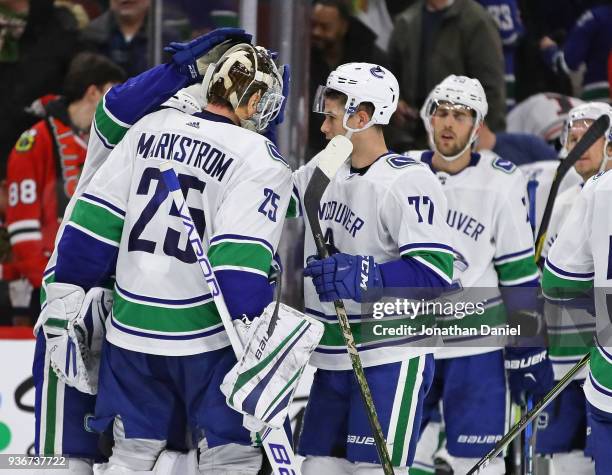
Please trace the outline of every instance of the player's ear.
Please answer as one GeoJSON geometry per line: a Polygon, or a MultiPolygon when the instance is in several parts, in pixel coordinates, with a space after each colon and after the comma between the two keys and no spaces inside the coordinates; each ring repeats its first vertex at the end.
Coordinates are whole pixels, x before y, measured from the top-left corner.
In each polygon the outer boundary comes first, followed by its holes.
{"type": "Polygon", "coordinates": [[[368,113],[364,110],[358,110],[356,114],[358,119],[358,125],[357,123],[358,128],[362,128],[370,121],[370,117],[368,113]]]}
{"type": "Polygon", "coordinates": [[[259,91],[257,91],[251,95],[247,103],[247,117],[250,117],[257,112],[257,106],[261,98],[261,91],[257,90],[259,91]]]}

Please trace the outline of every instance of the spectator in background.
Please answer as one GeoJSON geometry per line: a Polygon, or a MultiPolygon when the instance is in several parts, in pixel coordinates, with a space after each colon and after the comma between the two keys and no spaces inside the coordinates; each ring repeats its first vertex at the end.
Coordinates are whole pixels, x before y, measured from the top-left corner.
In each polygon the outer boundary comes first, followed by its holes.
{"type": "MultiPolygon", "coordinates": [[[[367,62],[386,66],[387,58],[385,54],[376,44],[376,34],[358,20],[352,17],[348,2],[341,0],[315,0],[312,8],[311,29],[310,98],[311,102],[319,84],[325,84],[328,76],[338,65],[353,62],[367,62]]],[[[307,157],[311,157],[325,147],[326,141],[320,130],[323,120],[320,115],[310,112],[307,157]]]]}
{"type": "Polygon", "coordinates": [[[452,74],[477,78],[482,84],[489,102],[488,125],[494,131],[505,130],[505,109],[504,64],[500,36],[491,17],[484,8],[473,0],[420,0],[397,16],[388,51],[391,70],[398,76],[401,97],[395,117],[395,126],[411,129],[415,136],[412,146],[420,147],[427,146],[426,135],[419,118],[418,111],[432,88],[446,77],[452,74]]]}
{"type": "Polygon", "coordinates": [[[46,93],[60,93],[62,83],[70,62],[76,52],[78,34],[76,21],[70,12],[64,8],[55,7],[52,0],[5,0],[0,3],[0,92],[0,177],[4,177],[7,158],[11,149],[21,133],[35,122],[36,118],[28,114],[25,109],[35,99],[46,93]]]}
{"type": "Polygon", "coordinates": [[[549,36],[544,36],[540,43],[540,48],[547,64],[553,71],[569,73],[571,71],[577,71],[581,65],[585,64],[586,68],[583,79],[581,98],[586,101],[599,100],[609,100],[610,94],[607,69],[608,57],[612,48],[612,5],[606,5],[587,10],[578,20],[560,48],[549,36]]]}
{"type": "Polygon", "coordinates": [[[509,111],[516,104],[515,95],[515,77],[514,66],[516,47],[520,38],[523,33],[523,29],[518,4],[518,0],[476,0],[489,12],[496,24],[501,38],[503,50],[506,90],[506,105],[509,111]]]}
{"type": "Polygon", "coordinates": [[[55,236],[69,200],[75,190],[86,155],[88,136],[98,102],[111,86],[126,79],[123,70],[103,56],[91,53],[81,53],[72,61],[64,83],[64,96],[58,97],[45,105],[43,119],[21,135],[10,155],[7,170],[8,200],[6,220],[12,252],[12,260],[2,266],[2,280],[14,280],[9,284],[15,319],[32,318],[27,324],[32,324],[40,311],[39,296],[43,272],[54,246],[55,236]]]}
{"type": "MultiPolygon", "coordinates": [[[[88,24],[82,33],[82,41],[84,49],[104,55],[123,68],[129,76],[133,76],[149,68],[149,44],[147,26],[147,17],[151,2],[147,0],[110,0],[110,9],[88,24]]],[[[168,28],[164,27],[163,35],[165,44],[171,41],[176,41],[180,39],[180,35],[168,28]]]]}

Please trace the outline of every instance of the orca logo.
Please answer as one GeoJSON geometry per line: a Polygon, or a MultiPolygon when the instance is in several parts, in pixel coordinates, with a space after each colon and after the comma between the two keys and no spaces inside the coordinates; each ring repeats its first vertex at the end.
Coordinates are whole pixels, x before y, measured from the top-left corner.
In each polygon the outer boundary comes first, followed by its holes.
{"type": "Polygon", "coordinates": [[[377,66],[370,69],[371,74],[375,77],[381,79],[384,77],[385,71],[379,66],[377,66]]]}

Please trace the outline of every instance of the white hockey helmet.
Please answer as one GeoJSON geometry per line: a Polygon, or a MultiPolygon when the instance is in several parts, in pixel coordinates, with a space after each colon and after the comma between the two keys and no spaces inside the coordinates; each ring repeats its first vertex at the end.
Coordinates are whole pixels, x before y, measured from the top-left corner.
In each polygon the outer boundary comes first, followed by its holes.
{"type": "Polygon", "coordinates": [[[283,84],[282,77],[269,51],[261,46],[256,46],[246,43],[240,43],[227,50],[216,63],[209,65],[204,78],[203,87],[207,102],[213,95],[228,101],[235,110],[241,105],[247,94],[260,90],[262,95],[257,105],[255,114],[247,119],[241,120],[241,126],[259,132],[263,131],[271,120],[277,116],[285,98],[282,94],[283,84]]]}
{"type": "Polygon", "coordinates": [[[608,146],[612,140],[612,105],[602,102],[588,102],[579,105],[571,109],[568,113],[563,129],[561,137],[561,143],[563,147],[563,154],[566,156],[569,151],[567,147],[570,131],[574,127],[587,128],[596,120],[603,115],[608,115],[610,119],[610,125],[604,136],[604,156],[599,171],[605,170],[608,161],[611,157],[608,153],[608,146]]]}
{"type": "Polygon", "coordinates": [[[313,111],[319,113],[325,113],[325,103],[326,91],[331,90],[341,92],[347,96],[343,121],[343,127],[351,132],[356,132],[364,130],[375,124],[383,125],[389,123],[391,117],[396,110],[399,98],[399,83],[393,74],[385,68],[376,64],[355,62],[341,65],[331,72],[324,86],[319,86],[315,95],[313,106],[313,111]],[[348,118],[357,111],[358,106],[363,103],[371,103],[375,109],[369,122],[361,129],[353,129],[347,126],[348,118]]]}
{"type": "Polygon", "coordinates": [[[485,92],[479,80],[463,76],[451,75],[447,77],[432,90],[422,107],[420,113],[421,118],[428,133],[431,145],[445,160],[452,161],[456,159],[464,153],[467,148],[471,146],[475,139],[479,127],[483,122],[488,111],[488,105],[485,92]],[[446,156],[440,153],[436,148],[434,140],[434,133],[431,123],[431,119],[437,108],[442,103],[466,108],[473,112],[474,116],[474,123],[470,138],[464,149],[458,154],[451,156],[446,156]]]}

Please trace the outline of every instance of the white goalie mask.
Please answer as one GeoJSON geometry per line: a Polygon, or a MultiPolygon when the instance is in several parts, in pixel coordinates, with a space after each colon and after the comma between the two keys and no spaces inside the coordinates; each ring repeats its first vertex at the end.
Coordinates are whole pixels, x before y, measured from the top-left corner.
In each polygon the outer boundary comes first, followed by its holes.
{"type": "Polygon", "coordinates": [[[561,143],[563,147],[563,154],[565,157],[569,153],[568,144],[571,130],[580,130],[584,132],[588,129],[593,122],[603,115],[608,115],[610,119],[610,125],[604,136],[604,140],[603,159],[598,172],[604,171],[611,157],[608,152],[608,146],[612,140],[612,106],[603,102],[589,102],[576,106],[570,110],[564,125],[561,137],[561,143]]]}
{"type": "Polygon", "coordinates": [[[259,46],[253,46],[247,43],[242,43],[232,47],[226,51],[216,63],[209,65],[202,84],[207,101],[214,95],[228,101],[235,110],[242,105],[244,100],[248,99],[247,94],[252,94],[257,90],[261,91],[261,97],[257,104],[255,114],[247,119],[241,119],[241,126],[261,133],[278,114],[285,98],[282,94],[283,81],[278,69],[268,50],[259,46]]]}
{"type": "Polygon", "coordinates": [[[420,111],[420,115],[428,134],[431,146],[445,161],[452,161],[460,157],[475,141],[478,130],[488,111],[488,104],[484,90],[479,80],[463,76],[450,75],[446,78],[431,91],[420,111]],[[467,145],[457,154],[448,157],[437,150],[434,139],[434,132],[431,121],[437,109],[442,104],[451,108],[457,108],[470,111],[474,118],[473,126],[467,145]]]}
{"type": "Polygon", "coordinates": [[[347,98],[345,106],[345,113],[343,119],[343,127],[352,133],[362,131],[376,124],[384,125],[389,123],[391,117],[396,110],[399,98],[399,87],[397,79],[390,71],[379,65],[368,63],[348,63],[339,66],[329,75],[325,86],[318,86],[313,103],[313,112],[325,114],[325,102],[326,94],[331,90],[343,93],[347,98]],[[358,106],[363,103],[371,103],[375,109],[369,122],[361,129],[350,128],[347,124],[349,117],[357,111],[358,106]]]}

